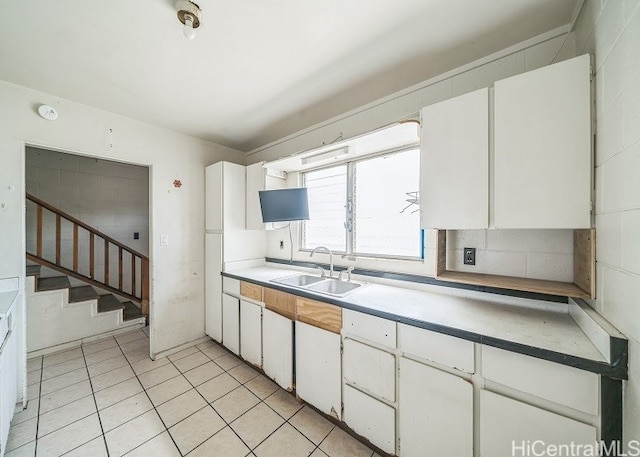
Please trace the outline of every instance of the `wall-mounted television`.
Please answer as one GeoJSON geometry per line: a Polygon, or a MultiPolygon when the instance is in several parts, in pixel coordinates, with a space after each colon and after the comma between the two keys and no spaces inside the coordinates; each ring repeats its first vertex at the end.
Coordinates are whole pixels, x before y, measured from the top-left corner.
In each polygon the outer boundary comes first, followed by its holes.
{"type": "Polygon", "coordinates": [[[261,207],[263,222],[277,222],[303,220],[309,220],[309,214],[307,188],[288,188],[275,190],[259,191],[259,196],[261,207]]]}

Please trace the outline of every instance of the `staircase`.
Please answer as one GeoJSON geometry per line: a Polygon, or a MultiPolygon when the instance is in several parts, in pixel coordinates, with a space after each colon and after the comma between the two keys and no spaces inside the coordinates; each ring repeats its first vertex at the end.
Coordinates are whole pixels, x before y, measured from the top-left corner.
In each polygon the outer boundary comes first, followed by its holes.
{"type": "Polygon", "coordinates": [[[28,335],[27,349],[30,353],[81,340],[146,325],[149,298],[149,262],[148,258],[83,222],[27,193],[27,229],[35,233],[35,249],[27,250],[26,256],[28,261],[26,286],[28,335]],[[115,254],[116,262],[109,263],[110,254],[115,254]],[[96,258],[101,258],[102,265],[97,265],[96,258]],[[29,222],[35,216],[35,224],[29,222]]]}

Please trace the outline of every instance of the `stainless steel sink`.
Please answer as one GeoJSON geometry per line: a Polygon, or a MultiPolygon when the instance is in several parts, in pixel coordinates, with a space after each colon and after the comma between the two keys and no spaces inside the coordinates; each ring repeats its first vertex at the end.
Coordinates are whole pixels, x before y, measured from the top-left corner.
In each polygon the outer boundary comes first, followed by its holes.
{"type": "Polygon", "coordinates": [[[295,275],[271,280],[272,282],[290,286],[297,287],[305,288],[305,287],[325,280],[324,278],[317,276],[302,274],[298,274],[300,275],[295,275]]]}
{"type": "Polygon", "coordinates": [[[304,274],[297,274],[295,275],[269,280],[272,282],[321,294],[339,297],[343,297],[363,286],[365,284],[348,281],[344,281],[337,279],[304,274]]]}
{"type": "Polygon", "coordinates": [[[358,283],[342,281],[334,279],[327,279],[327,280],[313,284],[307,287],[308,290],[334,296],[343,297],[349,293],[361,287],[363,284],[358,283]]]}

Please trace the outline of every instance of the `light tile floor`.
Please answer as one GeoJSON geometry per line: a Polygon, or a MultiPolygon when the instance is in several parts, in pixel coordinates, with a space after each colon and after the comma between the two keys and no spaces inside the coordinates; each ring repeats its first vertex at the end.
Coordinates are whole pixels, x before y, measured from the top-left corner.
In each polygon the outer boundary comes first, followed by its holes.
{"type": "Polygon", "coordinates": [[[14,416],[8,441],[6,457],[39,456],[162,456],[287,457],[307,456],[320,457],[371,457],[374,452],[310,408],[300,403],[290,394],[214,342],[206,342],[154,361],[149,358],[149,339],[144,330],[136,330],[69,350],[28,360],[28,407],[14,416]]]}

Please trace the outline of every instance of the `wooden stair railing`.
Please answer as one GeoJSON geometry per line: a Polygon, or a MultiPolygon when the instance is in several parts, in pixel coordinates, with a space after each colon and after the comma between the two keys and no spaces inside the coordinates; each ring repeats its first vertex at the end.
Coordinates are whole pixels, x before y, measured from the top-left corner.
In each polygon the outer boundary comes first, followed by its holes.
{"type": "Polygon", "coordinates": [[[97,287],[122,296],[130,300],[140,303],[142,315],[149,315],[149,258],[112,238],[87,224],[57,208],[26,192],[27,204],[31,203],[35,204],[36,234],[35,253],[27,251],[26,255],[28,259],[44,266],[81,280],[97,287]],[[62,221],[70,222],[72,227],[71,244],[72,260],[70,265],[64,265],[62,253],[62,221]],[[82,253],[88,256],[88,269],[80,264],[82,250],[79,241],[80,230],[87,231],[89,244],[88,251],[82,253]],[[47,259],[43,254],[43,239],[51,240],[55,239],[55,259],[47,259]],[[110,274],[110,253],[112,249],[117,252],[117,284],[114,283],[110,274]],[[124,277],[124,258],[129,257],[130,265],[130,284],[125,284],[124,277]],[[100,249],[102,244],[102,258],[104,262],[104,270],[96,272],[96,254],[100,249]],[[55,218],[55,226],[43,224],[45,210],[51,213],[55,218]],[[55,236],[44,236],[44,230],[55,228],[55,236]]]}

